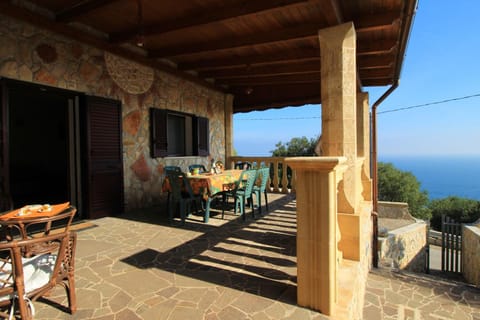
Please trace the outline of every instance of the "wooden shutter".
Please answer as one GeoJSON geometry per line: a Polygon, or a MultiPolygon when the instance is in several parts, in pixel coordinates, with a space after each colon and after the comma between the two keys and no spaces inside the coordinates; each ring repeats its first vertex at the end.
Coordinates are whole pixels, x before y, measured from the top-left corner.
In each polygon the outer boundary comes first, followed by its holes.
{"type": "Polygon", "coordinates": [[[0,211],[8,210],[13,208],[13,203],[10,194],[9,165],[8,140],[8,136],[7,132],[8,128],[7,109],[8,104],[7,89],[7,84],[5,79],[0,79],[0,211]]]}
{"type": "Polygon", "coordinates": [[[99,218],[99,217],[116,215],[123,212],[124,204],[123,164],[122,157],[122,138],[121,106],[119,101],[89,96],[86,99],[86,138],[87,144],[86,148],[87,164],[86,180],[87,212],[89,218],[99,218]]]}
{"type": "Polygon", "coordinates": [[[201,117],[197,117],[196,119],[197,127],[197,131],[198,151],[198,155],[201,156],[208,156],[209,154],[209,122],[208,118],[201,117]]]}
{"type": "Polygon", "coordinates": [[[168,154],[167,124],[167,110],[151,108],[150,111],[150,120],[151,124],[150,128],[151,138],[151,158],[166,157],[168,154]]]}

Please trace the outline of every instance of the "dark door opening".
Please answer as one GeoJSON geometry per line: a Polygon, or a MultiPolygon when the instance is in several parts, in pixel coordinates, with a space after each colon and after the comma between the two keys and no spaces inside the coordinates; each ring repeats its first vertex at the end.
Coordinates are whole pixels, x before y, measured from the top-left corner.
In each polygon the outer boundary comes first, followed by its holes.
{"type": "Polygon", "coordinates": [[[54,204],[68,201],[78,209],[76,217],[87,218],[96,218],[123,213],[123,184],[121,112],[120,101],[88,96],[76,92],[8,79],[0,79],[0,206],[2,211],[13,207],[18,208],[28,204],[54,204]]]}
{"type": "Polygon", "coordinates": [[[30,204],[57,203],[71,201],[71,187],[73,183],[70,179],[71,175],[70,152],[69,102],[73,97],[71,93],[61,92],[57,90],[47,89],[37,86],[21,85],[17,84],[9,87],[8,96],[9,173],[10,187],[10,194],[15,208],[30,204]]]}

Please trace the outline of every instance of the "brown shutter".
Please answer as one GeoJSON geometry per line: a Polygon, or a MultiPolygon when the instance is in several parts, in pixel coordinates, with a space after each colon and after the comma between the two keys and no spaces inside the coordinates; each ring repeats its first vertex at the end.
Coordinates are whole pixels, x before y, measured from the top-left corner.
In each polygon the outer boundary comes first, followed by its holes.
{"type": "Polygon", "coordinates": [[[87,153],[87,170],[86,174],[87,180],[86,186],[87,206],[87,213],[90,218],[97,218],[107,216],[116,215],[123,212],[124,202],[123,191],[123,183],[122,138],[121,106],[119,101],[89,96],[86,99],[86,117],[87,153]]]}
{"type": "Polygon", "coordinates": [[[201,156],[208,156],[209,154],[209,122],[208,118],[201,117],[197,117],[197,127],[198,149],[198,155],[201,156]]]}
{"type": "Polygon", "coordinates": [[[4,211],[9,210],[13,208],[13,203],[10,194],[9,171],[9,167],[8,138],[7,131],[8,127],[7,110],[8,101],[7,92],[7,85],[5,79],[0,79],[0,211],[4,211]]]}
{"type": "Polygon", "coordinates": [[[150,111],[150,120],[151,124],[150,128],[151,132],[151,158],[166,157],[168,154],[167,126],[167,110],[151,108],[150,111]]]}

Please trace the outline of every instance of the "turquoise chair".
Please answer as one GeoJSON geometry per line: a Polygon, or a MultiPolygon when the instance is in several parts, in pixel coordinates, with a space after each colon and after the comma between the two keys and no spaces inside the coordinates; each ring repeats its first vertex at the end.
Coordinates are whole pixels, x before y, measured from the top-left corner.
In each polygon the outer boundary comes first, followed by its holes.
{"type": "MultiPolygon", "coordinates": [[[[178,166],[164,166],[164,171],[167,176],[168,171],[169,172],[172,172],[181,173],[182,171],[180,167],[178,166]]],[[[167,194],[167,212],[169,211],[170,201],[171,196],[171,192],[169,191],[167,194]]]]}
{"type": "Polygon", "coordinates": [[[257,183],[260,179],[260,184],[257,184],[253,186],[253,192],[255,195],[257,201],[257,205],[259,209],[260,216],[262,211],[261,206],[261,202],[262,194],[264,195],[265,199],[266,212],[270,211],[269,210],[268,207],[267,188],[266,188],[270,173],[270,168],[268,167],[263,167],[259,169],[257,169],[257,176],[256,181],[257,183]]]}
{"type": "Polygon", "coordinates": [[[250,169],[252,168],[252,164],[249,162],[237,162],[234,164],[234,168],[236,169],[245,170],[250,169]]]}
{"type": "Polygon", "coordinates": [[[193,165],[189,165],[189,172],[193,173],[193,170],[198,168],[200,173],[207,172],[207,171],[204,165],[200,164],[191,164],[193,165]]]}
{"type": "MultiPolygon", "coordinates": [[[[195,211],[198,211],[197,203],[200,204],[200,209],[202,199],[201,195],[194,195],[190,184],[186,176],[183,172],[179,172],[167,171],[166,173],[169,180],[170,185],[171,189],[171,199],[174,204],[179,204],[180,216],[182,224],[184,224],[186,216],[188,216],[190,212],[192,203],[195,207],[195,211]]],[[[168,213],[169,223],[173,222],[173,208],[177,206],[174,205],[168,205],[168,213]]]]}
{"type": "Polygon", "coordinates": [[[245,203],[250,200],[252,211],[253,218],[254,217],[253,198],[253,189],[255,182],[257,171],[256,169],[250,169],[248,170],[243,170],[239,178],[235,183],[235,187],[233,190],[225,191],[224,194],[224,204],[222,210],[222,218],[223,220],[225,207],[229,197],[233,197],[235,202],[234,203],[234,212],[236,215],[238,210],[242,216],[243,220],[246,220],[245,203]]]}

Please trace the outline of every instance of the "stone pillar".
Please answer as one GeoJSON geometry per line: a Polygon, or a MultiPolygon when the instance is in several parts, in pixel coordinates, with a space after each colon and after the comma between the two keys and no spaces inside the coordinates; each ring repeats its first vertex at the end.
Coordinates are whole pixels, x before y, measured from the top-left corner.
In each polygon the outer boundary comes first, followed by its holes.
{"type": "Polygon", "coordinates": [[[321,87],[322,109],[322,151],[324,156],[343,156],[347,158],[347,167],[344,177],[344,182],[339,186],[338,211],[345,213],[354,213],[358,204],[357,185],[361,181],[357,178],[356,169],[357,148],[356,109],[357,102],[356,93],[357,84],[356,77],[356,35],[352,22],[320,30],[319,35],[321,58],[321,87]]]}
{"type": "Polygon", "coordinates": [[[296,192],[297,196],[297,303],[302,306],[316,310],[329,316],[334,312],[337,301],[337,276],[339,260],[342,256],[337,250],[337,246],[339,233],[337,223],[337,187],[342,175],[343,164],[347,161],[345,157],[295,157],[286,159],[286,163],[296,172],[297,178],[296,192]]]}
{"type": "Polygon", "coordinates": [[[229,158],[233,155],[233,102],[234,96],[230,94],[226,94],[224,102],[224,116],[225,144],[225,157],[224,161],[225,168],[229,168],[229,164],[230,162],[229,158]]]}
{"type": "Polygon", "coordinates": [[[357,143],[358,151],[357,155],[364,160],[359,164],[361,167],[361,179],[363,190],[362,195],[363,201],[372,201],[372,185],[370,171],[370,127],[369,104],[369,97],[368,93],[362,92],[357,92],[357,143]]]}

